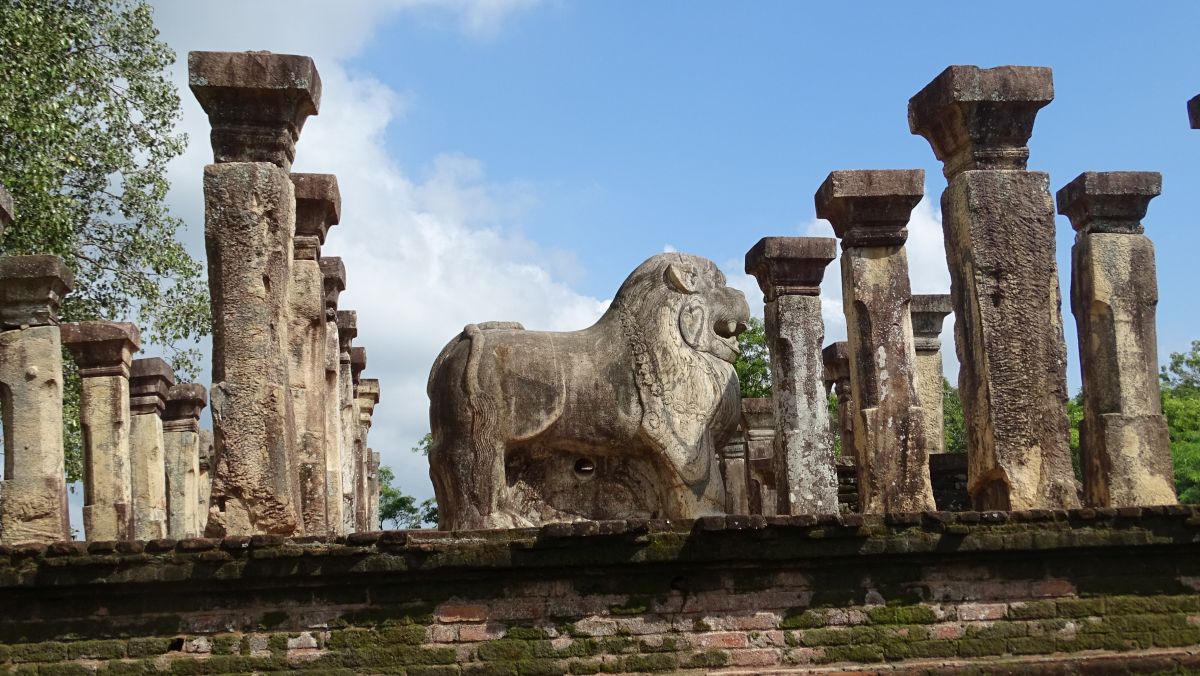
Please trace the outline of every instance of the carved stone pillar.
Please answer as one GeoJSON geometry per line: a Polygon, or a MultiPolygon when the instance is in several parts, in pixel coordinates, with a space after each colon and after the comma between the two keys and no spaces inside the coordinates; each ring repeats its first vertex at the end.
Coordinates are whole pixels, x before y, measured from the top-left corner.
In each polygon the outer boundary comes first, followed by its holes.
{"type": "Polygon", "coordinates": [[[200,433],[199,420],[202,410],[207,404],[207,392],[203,386],[195,383],[185,383],[172,386],[168,391],[163,418],[163,426],[167,497],[168,533],[170,537],[178,539],[201,536],[202,531],[198,529],[200,518],[198,511],[200,487],[200,433]]]}
{"type": "Polygon", "coordinates": [[[725,446],[718,451],[721,471],[726,496],[725,513],[738,515],[751,514],[749,500],[747,458],[747,444],[744,432],[738,431],[725,446]]]}
{"type": "Polygon", "coordinates": [[[379,508],[380,486],[378,472],[381,462],[381,457],[379,453],[367,449],[370,459],[367,466],[368,474],[368,516],[369,530],[379,530],[381,526],[379,514],[379,508]]]}
{"type": "Polygon", "coordinates": [[[205,534],[208,519],[212,485],[211,476],[214,454],[214,435],[210,429],[201,429],[199,433],[198,494],[195,532],[205,534]]]}
{"type": "Polygon", "coordinates": [[[84,504],[82,509],[85,539],[93,541],[134,539],[130,449],[131,418],[129,377],[132,354],[140,348],[140,335],[135,324],[103,321],[89,321],[61,325],[61,337],[79,368],[81,379],[80,419],[83,439],[84,504]]]}
{"type": "Polygon", "coordinates": [[[135,539],[149,540],[167,537],[167,497],[165,443],[162,417],[169,389],[174,383],[174,374],[169,364],[159,357],[133,360],[131,368],[130,383],[131,432],[130,437],[131,480],[133,502],[135,539]]]}
{"type": "Polygon", "coordinates": [[[819,290],[825,268],[834,256],[837,247],[831,238],[769,237],[759,241],[746,255],[745,271],[755,276],[764,294],[766,335],[771,364],[776,433],[775,470],[777,482],[778,514],[838,513],[837,480],[829,433],[827,404],[821,383],[823,370],[820,354],[824,331],[819,290]]]}
{"type": "Polygon", "coordinates": [[[62,347],[57,312],[62,298],[72,287],[74,277],[59,257],[38,255],[0,257],[0,406],[4,428],[4,472],[0,487],[0,544],[51,542],[70,539],[64,469],[64,450],[62,432],[62,347]]]}
{"type": "Polygon", "coordinates": [[[311,58],[260,52],[193,52],[189,54],[189,85],[211,120],[215,164],[205,167],[204,186],[206,216],[205,233],[213,318],[213,385],[210,391],[214,425],[216,458],[207,535],[214,536],[271,533],[290,535],[303,531],[289,369],[287,311],[291,288],[296,199],[289,173],[299,132],[308,116],[316,113],[322,88],[311,58]]]}
{"type": "Polygon", "coordinates": [[[362,531],[371,530],[368,520],[369,505],[367,483],[367,467],[369,459],[367,448],[367,433],[370,427],[374,404],[370,398],[362,396],[366,381],[361,378],[361,373],[366,367],[366,350],[362,347],[351,347],[351,358],[352,394],[354,398],[353,412],[355,424],[353,434],[353,449],[355,464],[355,518],[356,530],[362,531]]]}
{"type": "Polygon", "coordinates": [[[750,513],[771,516],[777,515],[777,504],[776,479],[774,458],[775,452],[775,408],[772,398],[743,398],[741,424],[746,439],[748,500],[750,513]]]}
{"type": "Polygon", "coordinates": [[[346,272],[341,259],[336,257],[321,257],[319,262],[323,277],[325,305],[325,332],[324,367],[325,389],[327,393],[325,434],[326,484],[326,506],[331,534],[342,535],[347,533],[344,513],[342,477],[343,454],[342,450],[343,438],[341,404],[340,375],[341,352],[337,319],[339,294],[346,286],[346,272]]]}
{"type": "Polygon", "coordinates": [[[830,174],[815,196],[817,217],[829,220],[842,243],[841,267],[843,304],[847,323],[849,368],[855,400],[855,457],[860,507],[863,513],[915,512],[935,509],[928,469],[925,413],[916,392],[916,359],[909,313],[910,292],[905,244],[910,213],[923,196],[924,173],[920,170],[889,171],[836,171],[830,174]]]}
{"type": "Polygon", "coordinates": [[[1089,506],[1110,507],[1176,504],[1170,442],[1166,418],[1162,415],[1156,337],[1156,308],[1158,297],[1154,248],[1141,223],[1150,201],[1161,192],[1161,175],[1153,172],[1086,172],[1057,192],[1058,212],[1069,217],[1077,235],[1072,251],[1071,306],[1077,322],[1083,389],[1083,418],[1080,430],[1081,455],[1085,500],[1089,506]]]}
{"type": "Polygon", "coordinates": [[[952,65],[909,101],[909,129],[928,140],[942,163],[949,184],[941,199],[944,237],[954,306],[956,347],[960,364],[959,386],[969,438],[969,489],[975,509],[994,510],[1077,507],[1069,445],[1065,349],[1055,251],[1054,214],[1046,173],[1027,171],[1028,143],[1037,111],[1053,99],[1052,75],[1049,68],[1009,66],[989,69],[952,65]]]}
{"type": "Polygon", "coordinates": [[[946,317],[954,310],[949,293],[928,295],[912,295],[911,311],[917,370],[917,388],[921,407],[925,410],[926,439],[930,452],[945,452],[943,396],[943,368],[940,336],[946,317]]]}
{"type": "Polygon", "coordinates": [[[358,427],[358,416],[354,394],[354,386],[351,364],[352,341],[357,335],[356,311],[338,310],[336,316],[339,344],[339,375],[338,379],[340,428],[342,434],[339,443],[339,453],[341,460],[341,492],[343,523],[343,532],[350,533],[356,530],[356,506],[358,473],[357,469],[355,451],[358,427]]]}
{"type": "Polygon", "coordinates": [[[856,446],[854,422],[856,418],[852,390],[847,341],[839,341],[826,346],[822,351],[822,356],[824,371],[824,379],[827,393],[831,387],[837,399],[838,409],[837,432],[841,441],[842,457],[853,458],[856,446]]]}
{"type": "Polygon", "coordinates": [[[297,458],[304,533],[320,536],[329,532],[326,493],[327,472],[325,442],[330,393],[326,388],[326,305],[324,295],[324,277],[319,263],[321,246],[330,227],[339,222],[340,200],[336,177],[326,174],[291,174],[296,194],[296,230],[289,310],[289,343],[290,383],[297,441],[297,458]]]}

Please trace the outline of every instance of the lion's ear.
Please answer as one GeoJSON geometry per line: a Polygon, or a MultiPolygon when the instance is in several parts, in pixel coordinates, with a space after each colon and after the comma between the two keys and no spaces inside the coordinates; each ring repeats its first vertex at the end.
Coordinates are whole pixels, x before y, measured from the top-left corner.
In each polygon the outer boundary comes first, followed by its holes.
{"type": "Polygon", "coordinates": [[[693,348],[699,348],[705,329],[705,307],[703,301],[698,298],[689,301],[682,307],[678,318],[679,328],[684,341],[693,348]]]}
{"type": "Polygon", "coordinates": [[[697,274],[695,270],[690,266],[682,263],[670,263],[667,268],[666,273],[666,278],[670,285],[677,291],[682,293],[693,294],[698,291],[696,282],[697,274]]]}

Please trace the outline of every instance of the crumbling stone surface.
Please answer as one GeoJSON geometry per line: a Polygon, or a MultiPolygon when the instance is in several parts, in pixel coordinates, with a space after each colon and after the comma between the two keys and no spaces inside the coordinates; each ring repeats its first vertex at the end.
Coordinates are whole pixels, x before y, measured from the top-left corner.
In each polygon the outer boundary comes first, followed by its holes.
{"type": "Polygon", "coordinates": [[[775,411],[774,463],[779,514],[836,513],[838,509],[836,476],[829,430],[827,405],[822,385],[823,368],[820,353],[824,330],[819,291],[825,268],[835,258],[836,244],[828,238],[769,237],[759,241],[746,255],[745,270],[756,277],[764,294],[764,315],[768,349],[771,356],[772,386],[775,411]]]}
{"type": "Polygon", "coordinates": [[[1176,502],[1168,426],[1162,413],[1158,367],[1155,313],[1158,298],[1154,249],[1141,223],[1150,201],[1161,192],[1161,175],[1151,172],[1085,172],[1058,192],[1058,211],[1070,218],[1077,235],[1072,251],[1071,304],[1078,328],[1083,384],[1084,417],[1079,431],[1086,503],[1098,507],[1170,504],[1176,502]]]}
{"type": "Polygon", "coordinates": [[[342,449],[343,439],[340,382],[340,363],[341,352],[337,319],[339,298],[346,285],[346,271],[341,259],[336,257],[321,257],[319,263],[323,277],[325,312],[324,378],[327,397],[324,447],[326,464],[326,503],[327,523],[331,533],[346,534],[343,510],[342,475],[342,449]]]}
{"type": "Polygon", "coordinates": [[[944,379],[940,337],[946,317],[954,311],[950,294],[912,295],[910,309],[916,354],[917,380],[917,389],[921,406],[925,412],[926,440],[930,452],[945,452],[943,396],[943,383],[944,379]]]}
{"type": "Polygon", "coordinates": [[[212,487],[211,472],[214,461],[214,433],[209,429],[202,428],[199,433],[198,468],[197,494],[196,532],[203,535],[206,531],[212,487]]]}
{"type": "MultiPolygon", "coordinates": [[[[201,536],[203,532],[202,516],[199,510],[200,486],[200,435],[199,418],[207,403],[207,391],[201,384],[181,383],[169,388],[162,417],[166,479],[166,487],[169,536],[176,539],[201,536]]],[[[203,516],[208,516],[205,508],[203,516]]]]}
{"type": "Polygon", "coordinates": [[[84,447],[84,504],[82,508],[84,535],[88,540],[130,540],[134,538],[131,461],[130,448],[131,420],[129,375],[132,356],[140,347],[140,334],[135,324],[121,322],[89,321],[61,325],[61,340],[78,365],[81,378],[80,420],[84,447]]]}
{"type": "MultiPolygon", "coordinates": [[[[372,422],[374,410],[380,399],[380,388],[378,379],[360,378],[355,387],[356,408],[358,412],[358,439],[356,443],[361,450],[361,458],[362,466],[359,473],[360,478],[356,488],[356,520],[357,530],[364,531],[375,530],[379,527],[378,519],[372,517],[377,490],[372,493],[372,484],[373,480],[371,467],[372,457],[368,444],[368,437],[372,422]]],[[[365,369],[365,351],[362,364],[365,369]]]]}
{"type": "Polygon", "coordinates": [[[935,508],[928,470],[925,414],[916,391],[916,360],[909,307],[911,294],[905,245],[909,215],[923,195],[924,172],[920,170],[887,171],[832,171],[815,196],[817,216],[829,220],[842,243],[841,269],[843,303],[847,322],[849,371],[854,395],[854,448],[852,454],[856,461],[860,509],[865,513],[915,511],[935,508]]]}
{"type": "Polygon", "coordinates": [[[774,458],[776,450],[774,441],[776,432],[775,417],[776,413],[773,398],[743,398],[741,404],[740,426],[745,436],[747,449],[747,470],[748,500],[751,514],[760,514],[764,516],[776,516],[778,505],[776,471],[774,458]]]}
{"type": "Polygon", "coordinates": [[[311,57],[263,52],[215,52],[193,51],[188,54],[189,86],[208,116],[212,127],[211,138],[216,162],[268,162],[288,170],[295,156],[295,144],[307,117],[318,113],[321,94],[321,80],[311,57]]]}
{"type": "Polygon", "coordinates": [[[141,541],[167,537],[167,514],[166,453],[162,417],[169,389],[174,383],[174,373],[169,364],[158,357],[133,360],[129,382],[131,415],[130,436],[130,451],[135,537],[141,541]]]}
{"type": "Polygon", "coordinates": [[[368,478],[367,487],[368,508],[367,510],[368,526],[367,530],[375,530],[380,528],[380,486],[378,473],[381,462],[381,457],[380,453],[368,449],[367,453],[370,458],[367,467],[367,474],[368,478]]]}
{"type": "Polygon", "coordinates": [[[14,221],[14,215],[13,202],[11,196],[3,186],[0,186],[0,234],[3,234],[4,230],[14,221]]]}
{"type": "Polygon", "coordinates": [[[744,434],[739,430],[719,452],[721,476],[723,480],[726,496],[725,511],[729,514],[751,514],[747,464],[748,460],[747,451],[747,444],[744,434]]]}
{"type": "Polygon", "coordinates": [[[56,311],[63,295],[70,290],[73,278],[61,259],[53,256],[0,257],[0,411],[3,421],[5,471],[0,484],[0,545],[61,541],[70,537],[65,483],[62,426],[62,345],[56,311]]]}
{"type": "Polygon", "coordinates": [[[715,451],[727,443],[736,428],[740,398],[734,367],[738,337],[750,315],[743,293],[729,287],[714,262],[684,253],[663,253],[648,259],[627,278],[603,317],[592,328],[566,333],[527,331],[513,321],[470,324],[444,348],[432,368],[428,387],[433,442],[429,456],[442,529],[503,528],[552,521],[641,516],[679,518],[723,512],[725,498],[715,451]]]}
{"type": "Polygon", "coordinates": [[[357,401],[354,395],[354,386],[351,361],[352,341],[357,335],[357,315],[355,311],[338,310],[336,316],[339,347],[338,394],[339,428],[341,432],[339,443],[339,456],[341,460],[341,474],[342,530],[349,534],[357,529],[357,488],[361,470],[361,454],[355,454],[358,449],[358,420],[357,401]]]}
{"type": "Polygon", "coordinates": [[[207,524],[207,534],[295,533],[303,528],[289,378],[286,309],[291,285],[292,236],[295,219],[295,198],[288,172],[266,163],[236,163],[210,165],[205,168],[206,243],[213,310],[213,385],[210,391],[215,441],[212,498],[207,524]]]}
{"type": "Polygon", "coordinates": [[[1023,171],[1028,155],[1026,143],[1037,111],[1054,96],[1049,68],[1006,67],[983,70],[965,65],[949,68],[909,102],[910,129],[931,141],[935,154],[944,161],[949,184],[941,199],[946,252],[951,275],[960,389],[969,438],[971,496],[977,509],[1018,509],[1070,507],[1078,504],[1068,442],[1066,363],[1055,252],[1054,215],[1046,173],[1023,171]]]}

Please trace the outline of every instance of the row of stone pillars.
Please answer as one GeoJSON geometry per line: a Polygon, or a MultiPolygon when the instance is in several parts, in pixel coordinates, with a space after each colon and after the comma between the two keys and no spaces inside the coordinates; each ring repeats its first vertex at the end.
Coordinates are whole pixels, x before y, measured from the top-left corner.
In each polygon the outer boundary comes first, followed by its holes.
{"type": "MultiPolygon", "coordinates": [[[[954,66],[943,72],[908,103],[911,131],[928,139],[949,183],[942,196],[943,231],[952,284],[950,296],[912,296],[904,247],[910,213],[923,196],[924,174],[921,170],[832,172],[815,194],[817,216],[830,221],[841,244],[841,285],[848,341],[824,347],[819,292],[824,270],[837,254],[834,238],[767,237],[746,255],[746,271],[756,277],[764,294],[767,341],[772,363],[774,430],[770,477],[758,469],[758,480],[772,483],[776,514],[835,513],[838,493],[824,384],[837,392],[842,448],[855,462],[860,505],[864,512],[906,512],[934,509],[927,455],[943,450],[940,332],[945,317],[953,310],[960,390],[968,436],[968,491],[977,510],[1069,508],[1080,503],[1072,470],[1067,416],[1066,357],[1055,254],[1054,213],[1047,173],[1026,170],[1034,117],[1054,96],[1049,68],[954,66]]],[[[1094,507],[1175,503],[1169,445],[1157,378],[1154,253],[1140,222],[1161,184],[1158,174],[1140,172],[1084,173],[1058,192],[1058,209],[1077,231],[1072,260],[1072,307],[1077,321],[1083,379],[1084,418],[1081,435],[1083,501],[1094,507]]],[[[755,482],[731,490],[731,510],[754,501],[755,482]]],[[[754,474],[753,425],[747,428],[745,467],[754,474]]],[[[1200,96],[1189,104],[1194,124],[1200,115],[1200,96]]],[[[763,415],[747,406],[746,418],[763,415]]]]}
{"type": "Polygon", "coordinates": [[[189,55],[189,84],[210,119],[215,163],[204,168],[205,230],[213,320],[213,384],[211,393],[215,440],[211,503],[205,532],[211,536],[263,533],[325,535],[378,528],[378,456],[369,449],[366,437],[379,396],[379,382],[360,377],[366,366],[366,349],[352,345],[357,335],[357,315],[339,308],[339,294],[346,289],[346,270],[340,259],[320,255],[329,229],[340,222],[341,201],[336,176],[290,173],[296,143],[306,119],[318,112],[322,83],[310,57],[253,52],[194,52],[189,55]]]}

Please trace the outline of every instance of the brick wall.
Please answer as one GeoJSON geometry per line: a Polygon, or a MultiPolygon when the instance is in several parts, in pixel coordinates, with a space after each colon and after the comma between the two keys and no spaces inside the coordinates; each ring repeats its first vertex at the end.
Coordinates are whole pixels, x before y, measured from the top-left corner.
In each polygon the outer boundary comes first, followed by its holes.
{"type": "Polygon", "coordinates": [[[25,673],[241,673],[295,670],[332,673],[513,674],[740,671],[750,673],[848,667],[931,671],[1200,670],[1200,516],[1190,507],[1140,509],[897,515],[891,518],[719,517],[684,523],[645,521],[552,525],[539,529],[452,534],[422,531],[359,534],[337,542],[272,537],[75,544],[0,549],[0,669],[25,673]]]}

